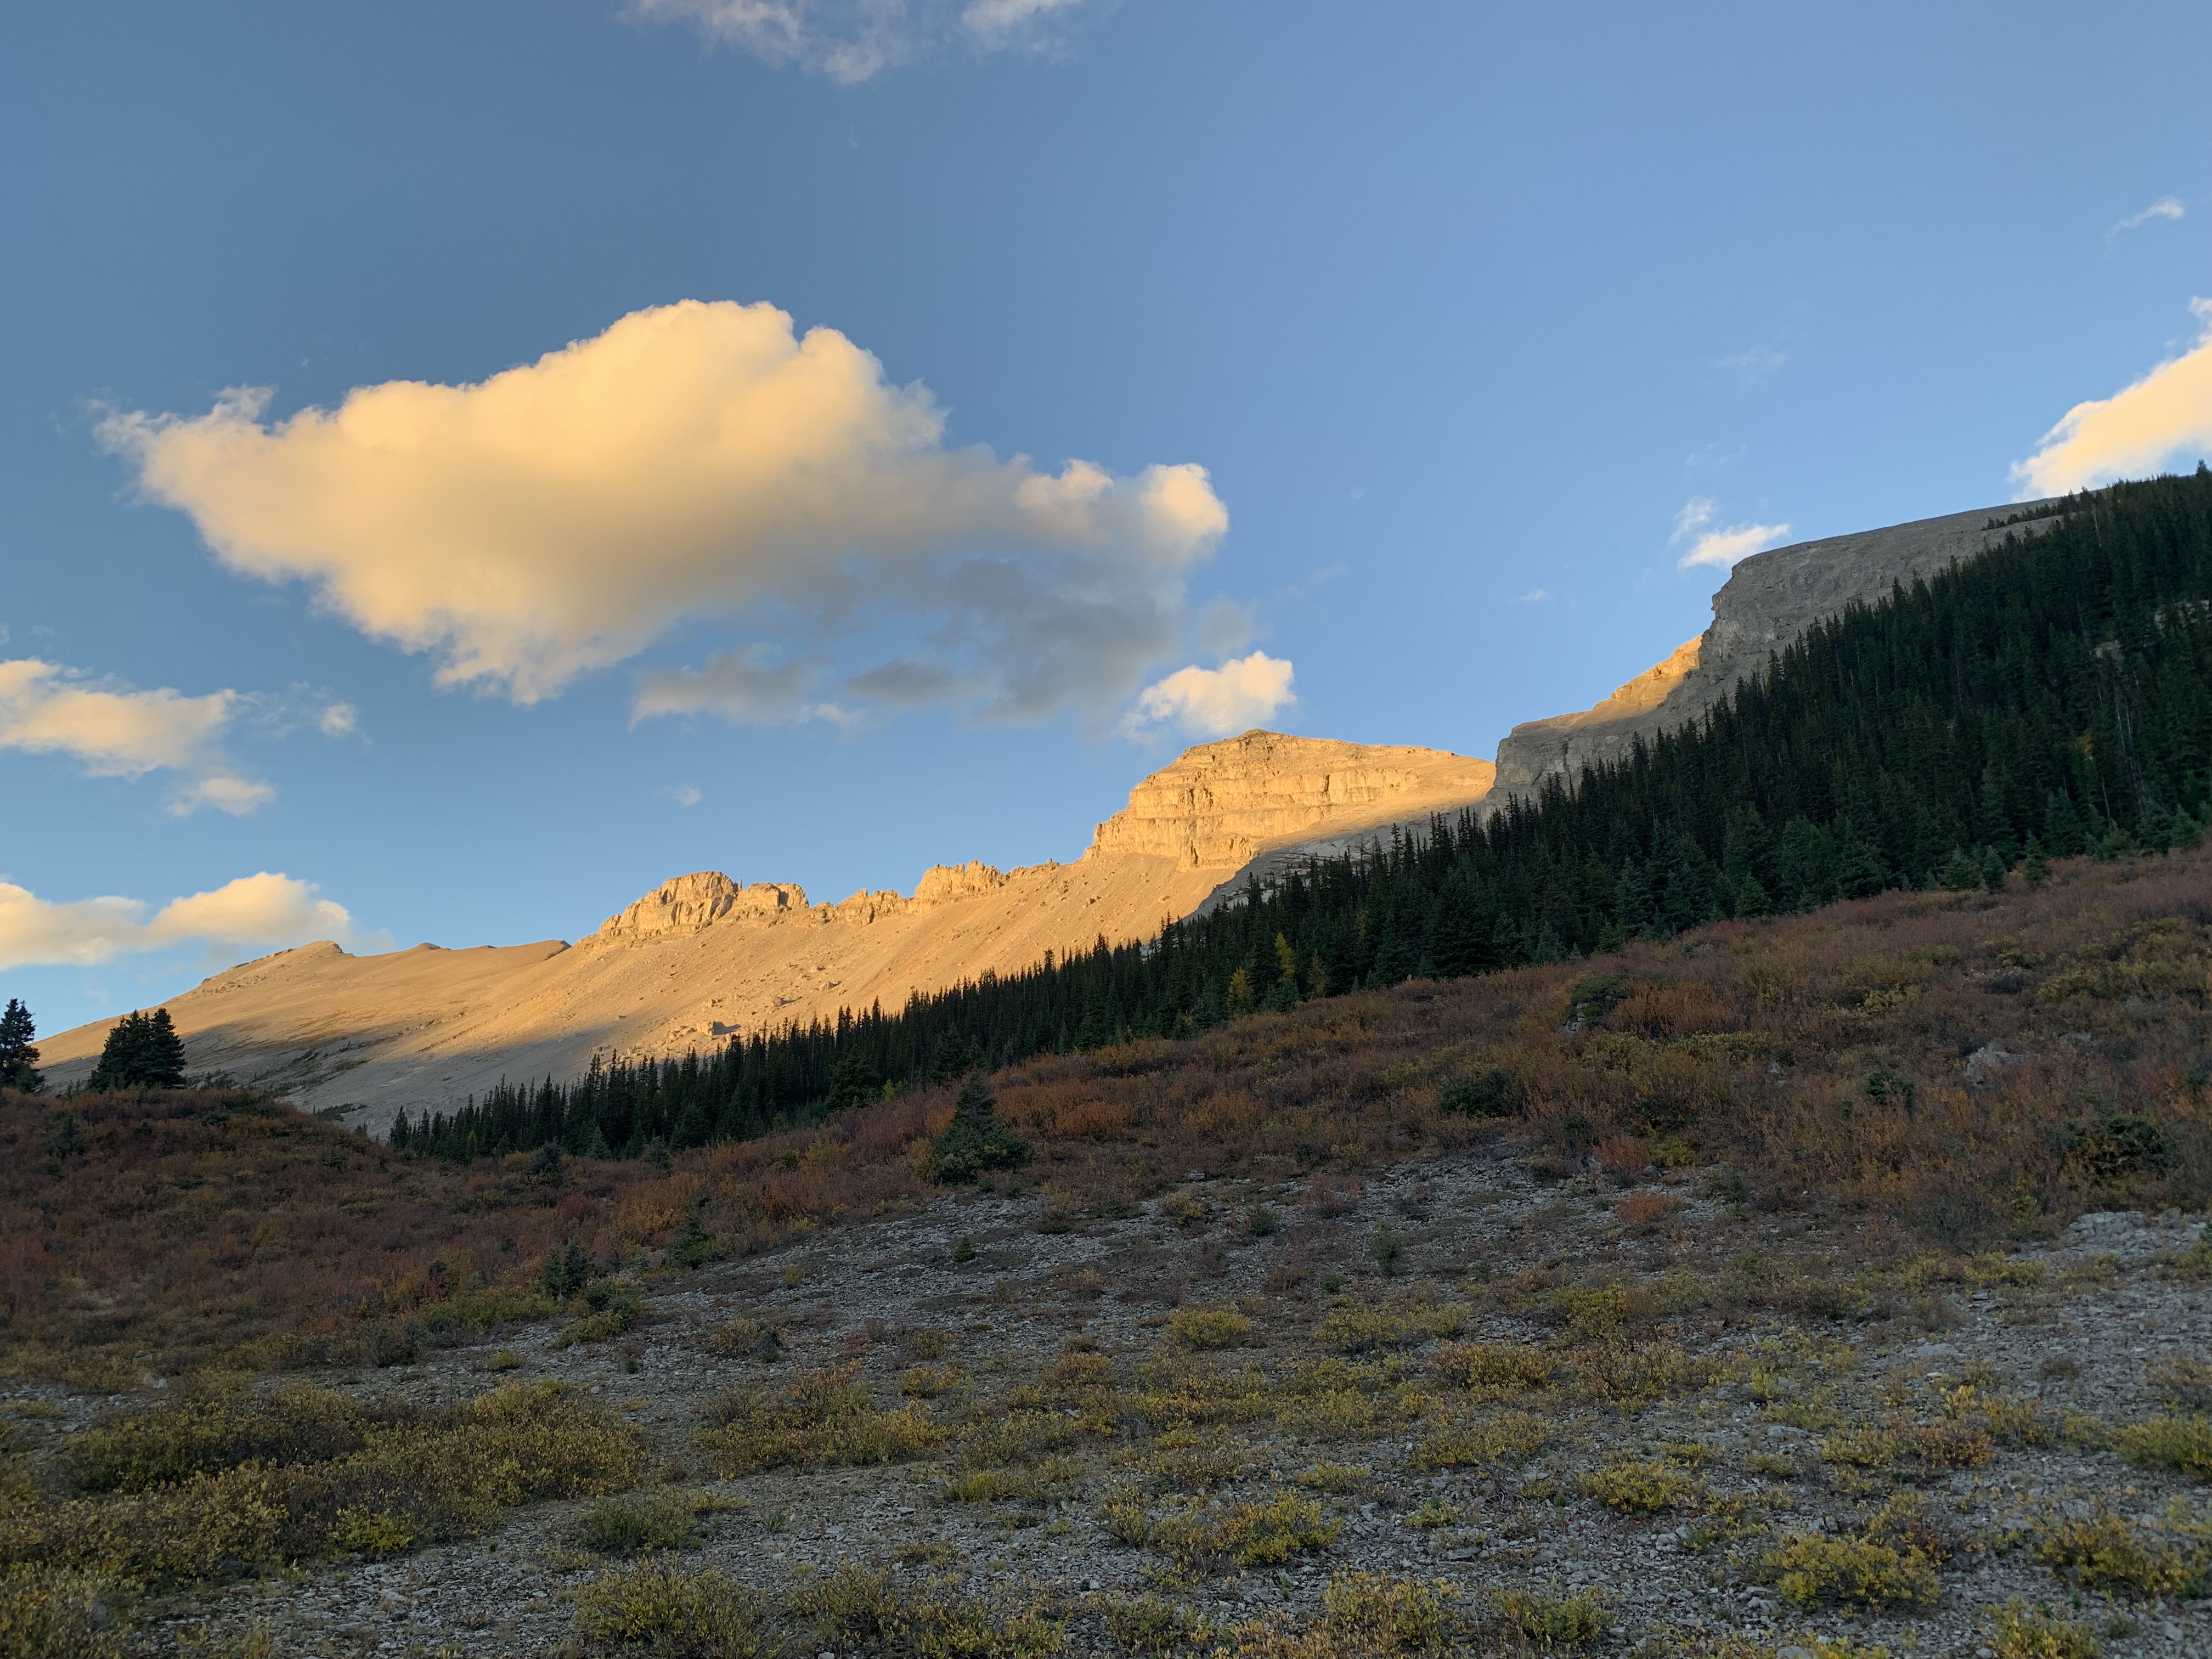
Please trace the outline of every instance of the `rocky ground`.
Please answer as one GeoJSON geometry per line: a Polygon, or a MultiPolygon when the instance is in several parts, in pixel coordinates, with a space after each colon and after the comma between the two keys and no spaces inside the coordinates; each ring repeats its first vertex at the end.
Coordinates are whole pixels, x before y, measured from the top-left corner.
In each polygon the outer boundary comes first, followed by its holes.
{"type": "MultiPolygon", "coordinates": [[[[1986,1652],[1990,1610],[2018,1597],[2075,1618],[2115,1656],[2212,1656],[2212,1605],[2161,1583],[2042,1565],[2054,1527],[2116,1516],[2124,1536],[2193,1551],[2202,1595],[2205,1493],[2177,1470],[2132,1466],[2100,1438],[2107,1427],[2153,1419],[2212,1359],[2212,1285],[2174,1265],[2203,1229],[2200,1218],[2091,1213],[2058,1237],[1964,1260],[1936,1255],[1874,1273],[1848,1216],[1750,1214],[1718,1171],[1650,1172],[1632,1191],[1589,1177],[1541,1182],[1501,1146],[1409,1164],[1379,1179],[1261,1188],[1192,1176],[1166,1197],[1123,1218],[1060,1216],[1018,1190],[945,1196],[921,1213],[822,1234],[777,1255],[647,1276],[637,1323],[607,1341],[568,1341],[552,1323],[326,1383],[434,1401],[478,1394],[499,1381],[552,1377],[617,1411],[646,1433],[672,1492],[700,1513],[700,1540],[682,1559],[772,1589],[851,1560],[953,1579],[988,1599],[1044,1597],[1074,1651],[1118,1651],[1106,1611],[1150,1593],[1221,1632],[1269,1613],[1296,1625],[1334,1576],[1358,1570],[1443,1586],[1449,1604],[1488,1617],[1500,1589],[1605,1611],[1592,1647],[1661,1647],[1729,1632],[1784,1648],[1820,1633],[1918,1652],[1986,1652]],[[884,1411],[912,1401],[951,1437],[887,1465],[777,1468],[723,1480],[693,1439],[712,1401],[729,1389],[781,1392],[794,1376],[850,1364],[884,1411]],[[1208,1486],[1212,1515],[1285,1492],[1316,1504],[1334,1536],[1255,1565],[1177,1553],[1158,1525],[1208,1486]],[[1881,1610],[1783,1575],[1778,1550],[1805,1535],[1909,1544],[1936,1568],[1934,1604],[1881,1610]],[[1085,1433],[1039,1450],[998,1431],[1054,1413],[1035,1390],[1071,1346],[1106,1357],[1085,1433]],[[1549,1378],[1460,1389],[1449,1373],[1471,1344],[1545,1354],[1549,1378]],[[1241,1313],[1218,1329],[1188,1310],[1241,1313]]],[[[488,1536],[395,1559],[311,1566],[167,1604],[167,1633],[264,1627],[283,1655],[542,1655],[574,1649],[573,1594],[610,1564],[579,1542],[585,1503],[518,1510],[488,1536]]],[[[66,1435],[109,1402],[23,1389],[15,1400],[66,1435]]]]}

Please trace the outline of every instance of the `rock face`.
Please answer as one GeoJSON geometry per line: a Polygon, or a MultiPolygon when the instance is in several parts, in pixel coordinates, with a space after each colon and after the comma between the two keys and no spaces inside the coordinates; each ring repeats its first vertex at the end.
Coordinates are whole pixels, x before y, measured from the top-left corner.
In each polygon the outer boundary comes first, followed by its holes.
{"type": "Polygon", "coordinates": [[[1515,796],[1532,797],[1549,775],[1571,782],[1584,767],[1625,759],[1638,735],[1647,738],[1692,721],[1814,623],[1838,614],[1854,602],[1873,603],[1888,595],[1893,586],[1930,575],[2000,544],[2007,534],[2031,533],[2056,521],[2051,519],[1993,531],[1989,525],[2024,509],[2016,506],[1987,508],[1784,547],[1743,559],[1713,599],[1714,623],[1704,634],[1589,710],[1517,725],[1498,746],[1495,784],[1483,810],[1493,812],[1515,796]]]}
{"type": "Polygon", "coordinates": [[[1085,859],[1132,853],[1173,859],[1180,868],[1234,872],[1273,845],[1333,833],[1340,834],[1479,800],[1490,788],[1496,768],[1487,762],[1433,750],[1364,745],[1258,731],[1194,748],[1133,788],[1128,807],[1098,826],[1085,859]]]}

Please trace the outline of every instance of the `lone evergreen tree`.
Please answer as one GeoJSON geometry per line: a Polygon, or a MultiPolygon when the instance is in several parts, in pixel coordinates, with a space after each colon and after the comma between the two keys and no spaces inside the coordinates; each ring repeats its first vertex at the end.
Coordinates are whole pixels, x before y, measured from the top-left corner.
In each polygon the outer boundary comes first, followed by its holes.
{"type": "Polygon", "coordinates": [[[149,1013],[133,1012],[112,1028],[87,1086],[94,1091],[184,1087],[185,1081],[183,1046],[165,1007],[149,1013]]]}
{"type": "Polygon", "coordinates": [[[0,1017],[0,1086],[29,1093],[40,1092],[45,1081],[37,1064],[40,1053],[32,1042],[36,1033],[32,1012],[18,1000],[10,998],[0,1017]]]}
{"type": "Polygon", "coordinates": [[[970,1077],[956,1101],[953,1121],[933,1147],[938,1178],[949,1183],[966,1182],[988,1170],[1017,1167],[1029,1161],[1029,1146],[996,1120],[994,1098],[979,1077],[970,1077]]]}

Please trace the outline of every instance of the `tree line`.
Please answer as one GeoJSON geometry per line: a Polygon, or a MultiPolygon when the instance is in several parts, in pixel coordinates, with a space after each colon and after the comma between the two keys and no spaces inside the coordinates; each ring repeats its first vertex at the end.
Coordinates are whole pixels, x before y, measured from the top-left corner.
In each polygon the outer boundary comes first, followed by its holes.
{"type": "Polygon", "coordinates": [[[583,1079],[498,1087],[453,1113],[398,1121],[394,1146],[453,1158],[549,1146],[589,1155],[632,1156],[807,1124],[861,1101],[1038,1054],[1195,1033],[1243,1013],[1420,976],[1450,977],[1601,951],[1724,918],[1801,910],[1887,890],[1996,884],[2014,868],[2038,880],[2051,857],[2159,851],[2198,841],[2212,779],[2212,471],[2087,492],[2014,526],[2001,546],[1814,627],[1696,720],[1485,816],[1469,811],[1299,870],[1140,944],[1109,945],[910,999],[906,1006],[743,1036],[707,1056],[597,1062],[583,1079]]]}

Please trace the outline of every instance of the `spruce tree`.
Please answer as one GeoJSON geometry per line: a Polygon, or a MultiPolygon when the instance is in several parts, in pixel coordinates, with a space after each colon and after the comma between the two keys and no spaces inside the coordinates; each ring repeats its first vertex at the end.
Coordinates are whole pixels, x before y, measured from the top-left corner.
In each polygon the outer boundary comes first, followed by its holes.
{"type": "Polygon", "coordinates": [[[973,1181],[980,1173],[994,1169],[1018,1167],[1029,1160],[1029,1146],[996,1119],[994,1099],[979,1077],[970,1077],[956,1100],[953,1121],[933,1147],[938,1179],[951,1184],[973,1181]]]}
{"type": "Polygon", "coordinates": [[[185,1083],[183,1046],[165,1007],[149,1013],[133,1012],[112,1028],[87,1087],[97,1091],[184,1087],[185,1083]]]}
{"type": "Polygon", "coordinates": [[[44,1087],[44,1078],[37,1065],[40,1053],[32,1042],[37,1032],[31,1012],[18,1000],[10,998],[0,1017],[0,1086],[27,1093],[39,1093],[44,1087]]]}

